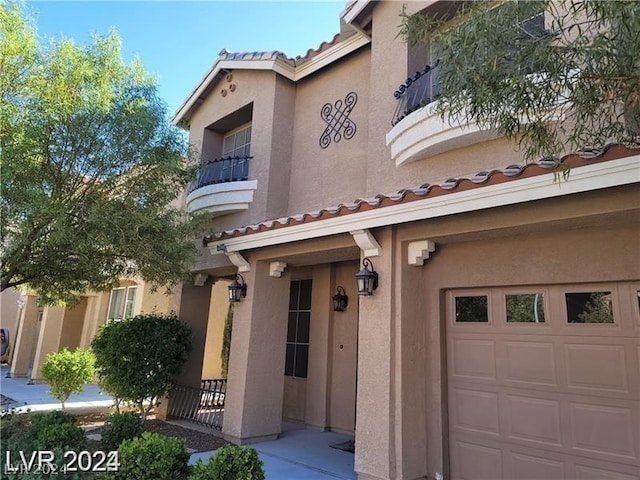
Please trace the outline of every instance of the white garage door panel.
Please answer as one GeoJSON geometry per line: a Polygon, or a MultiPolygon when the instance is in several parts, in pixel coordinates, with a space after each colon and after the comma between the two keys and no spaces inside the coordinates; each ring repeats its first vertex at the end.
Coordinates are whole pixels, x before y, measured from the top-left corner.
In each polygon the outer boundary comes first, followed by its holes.
{"type": "MultiPolygon", "coordinates": [[[[453,479],[602,479],[625,480],[640,478],[640,316],[638,306],[639,285],[632,283],[544,287],[503,288],[480,291],[451,291],[448,296],[447,329],[448,394],[451,474],[453,479]],[[569,323],[568,303],[583,298],[585,293],[601,291],[612,292],[604,299],[612,303],[613,323],[569,323]],[[536,316],[545,323],[508,323],[504,296],[515,293],[544,292],[544,313],[536,316]],[[456,303],[456,297],[474,297],[487,295],[487,315],[472,316],[462,303],[456,303]],[[480,318],[481,322],[455,321],[466,317],[480,318]],[[567,300],[565,292],[577,293],[567,300]]],[[[608,321],[607,316],[597,312],[595,305],[589,321],[608,321]]],[[[470,305],[482,305],[483,300],[466,298],[470,305]]],[[[516,306],[508,309],[513,320],[516,306]]]]}

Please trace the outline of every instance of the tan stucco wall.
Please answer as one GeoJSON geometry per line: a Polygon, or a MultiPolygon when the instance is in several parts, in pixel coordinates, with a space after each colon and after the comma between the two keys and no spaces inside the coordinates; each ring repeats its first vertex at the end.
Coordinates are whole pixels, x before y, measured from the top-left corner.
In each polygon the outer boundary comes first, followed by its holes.
{"type": "Polygon", "coordinates": [[[295,116],[288,121],[293,121],[294,135],[291,168],[291,178],[288,213],[292,214],[320,208],[351,200],[364,193],[367,165],[368,120],[369,110],[369,86],[367,81],[361,81],[369,76],[369,49],[365,47],[350,56],[348,61],[342,61],[297,83],[295,116]],[[337,114],[335,102],[339,100],[344,104],[345,96],[352,91],[357,94],[357,102],[348,118],[356,124],[356,132],[352,139],[342,138],[337,144],[333,139],[327,148],[321,148],[319,140],[327,125],[320,116],[321,108],[328,102],[331,106],[333,114],[337,114]]]}
{"type": "Polygon", "coordinates": [[[20,312],[19,323],[15,333],[15,337],[14,350],[11,356],[11,376],[22,378],[28,376],[28,370],[32,364],[35,350],[40,329],[39,312],[36,295],[28,295],[26,291],[20,298],[24,303],[20,312]]]}
{"type": "Polygon", "coordinates": [[[213,379],[222,378],[221,353],[224,327],[229,305],[228,300],[228,285],[232,282],[228,280],[219,280],[212,286],[211,301],[210,299],[206,336],[202,374],[202,379],[213,379]]]}
{"type": "Polygon", "coordinates": [[[329,426],[331,430],[348,433],[353,433],[355,425],[356,388],[358,308],[358,297],[354,279],[354,275],[360,268],[356,261],[334,264],[334,274],[332,291],[326,294],[330,297],[336,294],[337,285],[343,286],[350,302],[344,312],[332,312],[332,340],[330,346],[331,364],[329,402],[329,426]]]}
{"type": "Polygon", "coordinates": [[[143,283],[138,289],[137,294],[141,296],[140,301],[140,314],[154,313],[161,314],[165,314],[175,310],[172,300],[172,296],[166,292],[165,288],[161,287],[155,290],[149,284],[143,283]]]}
{"type": "Polygon", "coordinates": [[[42,381],[42,367],[48,354],[53,352],[57,352],[61,336],[66,308],[63,306],[49,306],[44,309],[35,355],[31,377],[32,381],[42,381]]]}
{"type": "Polygon", "coordinates": [[[82,331],[88,302],[87,297],[83,297],[78,305],[66,309],[58,349],[60,350],[66,347],[70,350],[74,350],[80,346],[82,331]]]}

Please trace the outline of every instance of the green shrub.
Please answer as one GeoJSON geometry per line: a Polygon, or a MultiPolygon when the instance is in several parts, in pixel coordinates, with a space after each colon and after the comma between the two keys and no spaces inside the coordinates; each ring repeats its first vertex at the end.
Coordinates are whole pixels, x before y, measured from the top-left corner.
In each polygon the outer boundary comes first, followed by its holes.
{"type": "MultiPolygon", "coordinates": [[[[21,454],[28,459],[35,453],[44,450],[53,451],[58,471],[54,478],[61,480],[85,480],[96,477],[93,473],[83,472],[76,472],[62,473],[62,467],[65,462],[64,453],[70,450],[80,451],[86,449],[86,440],[83,430],[75,425],[75,418],[66,412],[58,411],[53,411],[46,413],[12,413],[8,415],[3,415],[0,421],[1,436],[0,447],[3,461],[9,451],[13,459],[19,459],[21,454]]],[[[29,480],[43,480],[53,478],[50,474],[43,472],[38,473],[34,472],[12,474],[9,478],[29,480]]]]}
{"type": "Polygon", "coordinates": [[[75,351],[69,351],[66,347],[62,351],[48,354],[42,368],[42,374],[44,378],[50,386],[50,392],[53,397],[61,401],[63,409],[66,401],[72,393],[78,393],[82,392],[82,386],[92,380],[95,373],[95,369],[94,365],[95,361],[93,354],[87,350],[76,349],[75,351]]]}
{"type": "Polygon", "coordinates": [[[32,430],[32,416],[29,412],[21,413],[15,410],[4,412],[0,417],[0,443],[3,460],[5,457],[5,452],[9,450],[25,450],[29,448],[33,441],[32,430]]]}
{"type": "Polygon", "coordinates": [[[66,451],[69,450],[79,451],[86,447],[86,437],[84,432],[79,426],[69,423],[58,425],[49,425],[42,429],[35,432],[37,444],[40,450],[51,450],[58,447],[66,451]]]}
{"type": "Polygon", "coordinates": [[[190,456],[185,447],[184,440],[178,438],[168,437],[156,433],[144,432],[140,437],[123,441],[118,449],[120,466],[111,478],[126,480],[183,480],[187,478],[189,470],[188,462],[190,456]]]}
{"type": "Polygon", "coordinates": [[[144,420],[150,410],[167,391],[174,377],[179,374],[191,348],[191,329],[174,314],[164,315],[146,314],[116,322],[109,322],[102,326],[91,344],[96,357],[96,365],[101,385],[115,398],[134,403],[144,420]]]}
{"type": "Polygon", "coordinates": [[[263,468],[263,464],[254,448],[243,446],[228,445],[221,448],[205,463],[199,460],[194,467],[190,480],[264,480],[265,476],[263,468]]]}
{"type": "Polygon", "coordinates": [[[50,450],[56,447],[59,447],[65,450],[82,450],[86,445],[86,438],[83,430],[79,427],[75,425],[76,420],[71,414],[58,410],[45,413],[37,413],[33,414],[31,419],[32,429],[31,434],[37,448],[41,450],[50,450]]]}
{"type": "Polygon", "coordinates": [[[127,412],[121,413],[117,412],[110,415],[105,423],[104,427],[101,434],[101,439],[105,448],[109,450],[117,450],[123,440],[129,440],[138,437],[143,434],[143,429],[140,414],[133,412],[127,412]]]}
{"type": "Polygon", "coordinates": [[[45,413],[33,413],[31,416],[31,422],[35,430],[41,430],[50,425],[75,424],[76,420],[74,416],[65,411],[59,410],[55,410],[45,413]]]}

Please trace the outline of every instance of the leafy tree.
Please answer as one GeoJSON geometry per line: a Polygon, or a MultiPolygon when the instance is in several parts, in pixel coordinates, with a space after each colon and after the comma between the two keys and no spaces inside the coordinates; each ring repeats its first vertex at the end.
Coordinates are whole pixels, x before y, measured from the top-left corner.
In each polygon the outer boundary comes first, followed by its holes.
{"type": "Polygon", "coordinates": [[[553,157],[565,152],[601,147],[608,142],[637,144],[640,139],[640,16],[640,2],[584,0],[468,2],[458,13],[460,21],[447,23],[451,17],[416,14],[403,8],[400,35],[411,44],[428,44],[439,63],[440,95],[437,109],[450,122],[477,122],[481,128],[496,130],[522,147],[526,158],[553,157]]]}
{"type": "Polygon", "coordinates": [[[158,97],[156,87],[137,60],[126,64],[121,57],[120,40],[116,33],[94,38],[86,46],[78,46],[68,39],[52,41],[44,46],[38,44],[31,20],[23,18],[22,10],[12,2],[1,2],[0,8],[0,158],[2,195],[0,201],[0,241],[2,245],[0,290],[27,284],[38,290],[44,303],[59,299],[75,301],[79,291],[109,289],[122,277],[139,276],[155,286],[169,285],[182,279],[194,256],[194,225],[186,213],[170,204],[184,188],[190,174],[184,159],[187,153],[183,136],[168,120],[164,103],[158,97]]]}
{"type": "Polygon", "coordinates": [[[98,375],[109,393],[122,400],[134,403],[139,411],[143,422],[150,411],[167,391],[174,377],[179,374],[191,347],[191,333],[189,327],[178,319],[175,314],[163,315],[147,314],[120,321],[111,321],[102,326],[91,344],[95,355],[98,375]]]}
{"type": "Polygon", "coordinates": [[[62,351],[48,354],[42,368],[42,374],[44,378],[50,386],[50,392],[53,397],[61,401],[63,410],[66,401],[72,393],[80,393],[84,384],[91,381],[95,373],[94,361],[95,361],[93,353],[87,350],[77,349],[73,352],[65,348],[62,351]]]}

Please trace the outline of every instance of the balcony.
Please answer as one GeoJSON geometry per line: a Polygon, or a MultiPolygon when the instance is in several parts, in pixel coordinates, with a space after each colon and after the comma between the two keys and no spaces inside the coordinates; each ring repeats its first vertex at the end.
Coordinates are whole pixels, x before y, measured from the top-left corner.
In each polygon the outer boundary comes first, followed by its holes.
{"type": "Polygon", "coordinates": [[[250,204],[253,200],[253,194],[257,187],[257,180],[248,180],[248,174],[249,160],[253,157],[226,157],[218,159],[210,160],[199,169],[195,181],[190,186],[186,201],[187,209],[191,212],[208,212],[214,216],[218,216],[248,209],[250,204]]]}
{"type": "Polygon", "coordinates": [[[386,136],[386,144],[391,150],[391,156],[397,167],[414,161],[499,137],[495,131],[480,130],[476,123],[471,123],[460,125],[443,120],[437,111],[437,98],[439,94],[438,62],[432,67],[428,65],[421,71],[410,77],[394,92],[394,96],[397,100],[397,106],[391,123],[393,128],[386,136]]]}

